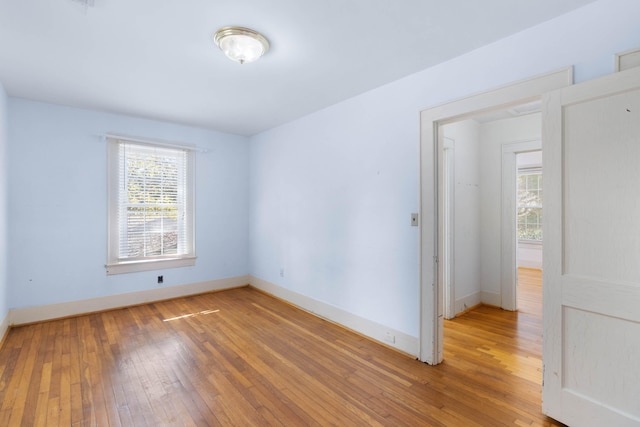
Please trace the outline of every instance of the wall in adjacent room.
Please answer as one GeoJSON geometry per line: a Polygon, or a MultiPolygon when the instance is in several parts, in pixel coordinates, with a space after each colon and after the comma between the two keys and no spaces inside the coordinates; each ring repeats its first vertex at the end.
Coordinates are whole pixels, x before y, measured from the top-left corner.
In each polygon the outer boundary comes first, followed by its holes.
{"type": "Polygon", "coordinates": [[[248,202],[248,138],[196,128],[105,113],[9,98],[8,175],[9,267],[8,275],[10,308],[21,308],[81,300],[247,275],[249,271],[248,202]],[[107,244],[107,146],[103,136],[109,132],[120,134],[192,144],[209,151],[196,153],[196,266],[190,267],[107,276],[105,268],[107,244]],[[164,275],[164,285],[157,285],[157,275],[164,275]]]}
{"type": "Polygon", "coordinates": [[[481,277],[483,296],[483,302],[499,306],[501,302],[501,240],[502,216],[502,148],[504,144],[535,140],[540,140],[542,131],[541,114],[537,113],[524,116],[494,121],[480,125],[480,137],[482,146],[481,155],[481,216],[482,220],[481,233],[481,277]]]}
{"type": "Polygon", "coordinates": [[[574,65],[577,83],[612,73],[614,54],[640,46],[637,18],[640,14],[640,2],[633,0],[602,0],[439,65],[386,85],[251,138],[250,154],[250,192],[251,274],[277,287],[309,298],[414,337],[418,337],[419,321],[418,228],[410,226],[410,214],[419,210],[419,112],[424,109],[513,82],[574,65]]]}
{"type": "MultiPolygon", "coordinates": [[[[0,85],[0,323],[7,317],[9,308],[8,301],[8,277],[7,270],[8,264],[7,260],[8,254],[8,244],[7,233],[8,229],[7,192],[7,165],[8,165],[6,153],[7,149],[7,129],[8,125],[7,120],[7,95],[1,82],[0,85]]],[[[0,335],[4,332],[0,330],[0,335]]]]}
{"type": "Polygon", "coordinates": [[[454,141],[454,216],[453,226],[454,234],[454,270],[453,274],[454,290],[454,315],[481,303],[481,277],[480,273],[481,265],[481,193],[480,170],[480,153],[482,149],[479,131],[480,127],[475,120],[465,120],[441,126],[440,130],[443,136],[450,138],[454,141]]]}

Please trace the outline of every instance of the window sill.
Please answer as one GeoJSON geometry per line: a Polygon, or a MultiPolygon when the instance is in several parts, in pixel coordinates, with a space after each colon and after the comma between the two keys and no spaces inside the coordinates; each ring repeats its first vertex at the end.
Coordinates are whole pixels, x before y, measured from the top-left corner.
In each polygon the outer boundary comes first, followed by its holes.
{"type": "Polygon", "coordinates": [[[174,268],[191,266],[195,265],[196,257],[189,257],[187,258],[163,259],[158,260],[142,261],[124,262],[116,264],[107,264],[106,269],[107,275],[111,275],[129,273],[174,268]]]}
{"type": "Polygon", "coordinates": [[[534,240],[518,239],[518,244],[524,245],[537,246],[542,246],[544,241],[534,240]]]}

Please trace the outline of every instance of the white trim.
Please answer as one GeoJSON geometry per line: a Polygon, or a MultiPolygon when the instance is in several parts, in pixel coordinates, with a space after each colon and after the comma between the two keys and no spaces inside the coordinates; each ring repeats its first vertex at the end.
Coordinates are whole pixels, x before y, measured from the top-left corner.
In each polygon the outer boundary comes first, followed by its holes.
{"type": "Polygon", "coordinates": [[[619,53],[615,54],[615,62],[614,64],[615,68],[615,72],[625,71],[625,70],[639,66],[640,66],[640,48],[629,50],[619,53]]]}
{"type": "Polygon", "coordinates": [[[458,313],[456,308],[455,255],[455,165],[455,140],[447,137],[442,137],[440,143],[442,143],[442,160],[440,197],[442,198],[440,205],[440,213],[442,220],[442,227],[443,237],[440,241],[439,253],[442,254],[440,261],[442,267],[440,270],[441,277],[440,278],[444,286],[444,290],[443,295],[445,299],[444,310],[444,315],[445,319],[453,319],[458,313]]]}
{"type": "Polygon", "coordinates": [[[100,136],[106,141],[110,138],[120,140],[142,144],[172,148],[183,149],[183,150],[201,152],[205,153],[209,151],[207,148],[200,148],[195,145],[172,141],[159,139],[132,136],[114,133],[108,133],[100,136]]]}
{"type": "Polygon", "coordinates": [[[1,342],[8,332],[9,329],[11,325],[10,322],[10,310],[5,316],[0,323],[0,342],[1,342]]]}
{"type": "Polygon", "coordinates": [[[538,246],[542,246],[544,241],[538,240],[522,239],[518,239],[518,244],[525,245],[538,246]]]}
{"type": "Polygon", "coordinates": [[[475,94],[433,107],[429,107],[421,112],[421,117],[427,116],[432,117],[440,124],[453,123],[485,113],[515,107],[524,103],[532,102],[541,99],[542,94],[552,90],[556,87],[565,87],[573,84],[573,67],[567,67],[527,79],[509,83],[490,90],[475,94]]]}
{"type": "Polygon", "coordinates": [[[516,154],[542,150],[542,140],[538,139],[518,141],[502,144],[502,190],[501,203],[502,207],[501,230],[501,309],[512,311],[517,310],[517,268],[518,264],[517,255],[517,190],[516,183],[518,171],[516,158],[516,154]]]}
{"type": "Polygon", "coordinates": [[[525,250],[542,253],[543,249],[543,244],[541,241],[519,240],[517,244],[518,250],[518,267],[528,268],[533,269],[542,270],[543,267],[542,262],[542,257],[540,257],[540,261],[528,259],[524,259],[522,256],[522,251],[525,250]]]}
{"type": "Polygon", "coordinates": [[[167,287],[163,287],[142,291],[100,297],[89,299],[52,304],[43,306],[30,307],[11,310],[8,316],[11,325],[19,325],[73,316],[159,301],[191,295],[246,286],[249,282],[249,275],[235,277],[167,287]]]}
{"type": "Polygon", "coordinates": [[[460,298],[455,300],[455,314],[456,316],[461,313],[473,307],[478,306],[481,302],[481,292],[479,291],[466,296],[460,298]]]}
{"type": "Polygon", "coordinates": [[[10,310],[0,324],[0,332],[4,335],[10,327],[103,311],[215,291],[219,291],[251,285],[257,289],[281,299],[317,316],[338,324],[386,345],[413,356],[418,356],[418,338],[358,316],[341,309],[305,296],[253,276],[245,275],[224,279],[153,289],[149,290],[54,304],[10,310]],[[393,337],[393,342],[389,341],[388,337],[393,337]]]}
{"type": "Polygon", "coordinates": [[[187,257],[183,258],[150,260],[137,261],[118,264],[105,265],[107,275],[111,275],[136,272],[157,270],[191,266],[195,265],[196,257],[187,257]]]}
{"type": "Polygon", "coordinates": [[[528,261],[524,260],[520,260],[519,263],[519,267],[535,270],[542,270],[543,266],[542,263],[528,261]]]}
{"type": "Polygon", "coordinates": [[[442,284],[438,280],[438,243],[440,235],[438,213],[438,163],[437,146],[439,126],[446,123],[450,123],[482,113],[511,107],[540,99],[545,92],[572,85],[573,79],[572,66],[550,73],[502,86],[496,89],[485,92],[422,111],[420,117],[421,132],[420,151],[420,215],[422,219],[420,229],[419,259],[420,279],[420,332],[419,336],[420,360],[436,365],[442,361],[443,335],[443,311],[442,284]]]}
{"type": "Polygon", "coordinates": [[[345,327],[370,338],[383,344],[397,349],[412,356],[418,356],[418,338],[361,317],[329,304],[313,299],[262,279],[253,276],[249,276],[250,285],[264,292],[286,301],[310,313],[345,327]],[[393,337],[394,342],[390,342],[388,337],[393,337]]]}
{"type": "Polygon", "coordinates": [[[501,303],[501,297],[500,293],[493,292],[487,291],[481,291],[480,296],[481,294],[481,302],[484,304],[490,305],[495,307],[499,307],[501,303]]]}

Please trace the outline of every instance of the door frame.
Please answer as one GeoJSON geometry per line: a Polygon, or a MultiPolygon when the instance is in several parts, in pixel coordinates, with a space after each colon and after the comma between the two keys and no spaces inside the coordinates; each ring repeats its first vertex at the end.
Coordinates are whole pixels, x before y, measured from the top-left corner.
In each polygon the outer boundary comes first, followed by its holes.
{"type": "Polygon", "coordinates": [[[444,316],[446,320],[455,317],[455,220],[455,140],[447,137],[442,137],[441,140],[443,153],[442,160],[442,186],[439,191],[443,199],[439,205],[442,224],[442,238],[440,241],[439,253],[442,254],[441,258],[442,268],[439,270],[442,275],[441,280],[444,287],[444,316]]]}
{"type": "Polygon", "coordinates": [[[542,150],[542,139],[533,139],[502,144],[502,190],[501,203],[502,207],[501,230],[501,308],[510,311],[515,311],[517,307],[517,246],[518,242],[517,235],[517,198],[516,194],[517,166],[516,158],[518,154],[542,150]]]}
{"type": "Polygon", "coordinates": [[[424,110],[420,115],[420,162],[419,203],[421,220],[419,246],[420,306],[419,345],[419,360],[432,365],[440,363],[443,358],[443,318],[444,304],[441,265],[438,261],[442,235],[438,197],[441,186],[439,169],[442,159],[438,152],[439,126],[472,117],[487,112],[510,108],[514,106],[542,99],[542,95],[553,90],[568,86],[573,83],[573,67],[568,67],[559,70],[507,85],[482,93],[424,110]]]}

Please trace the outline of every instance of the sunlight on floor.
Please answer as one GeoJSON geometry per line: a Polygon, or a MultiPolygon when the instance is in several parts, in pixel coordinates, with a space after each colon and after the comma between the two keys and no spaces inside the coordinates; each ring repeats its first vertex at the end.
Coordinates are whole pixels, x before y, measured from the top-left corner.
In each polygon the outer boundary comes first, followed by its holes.
{"type": "Polygon", "coordinates": [[[216,313],[220,311],[221,310],[207,310],[196,313],[192,313],[162,320],[165,322],[177,320],[187,318],[194,317],[202,315],[206,315],[216,313]]]}

